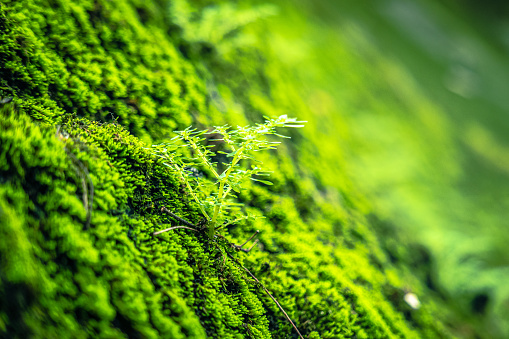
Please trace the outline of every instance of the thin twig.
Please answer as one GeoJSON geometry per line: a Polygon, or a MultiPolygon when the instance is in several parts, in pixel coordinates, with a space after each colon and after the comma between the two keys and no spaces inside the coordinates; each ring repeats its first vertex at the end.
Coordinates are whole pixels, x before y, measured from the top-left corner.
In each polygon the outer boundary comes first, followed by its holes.
{"type": "Polygon", "coordinates": [[[251,246],[247,249],[245,249],[241,248],[240,250],[246,253],[249,253],[259,241],[259,239],[256,239],[251,246]]]}
{"type": "Polygon", "coordinates": [[[260,231],[258,230],[249,238],[241,245],[236,245],[236,247],[240,248],[238,249],[243,249],[241,248],[245,245],[252,239],[260,233],[260,231]]]}
{"type": "Polygon", "coordinates": [[[174,218],[187,226],[192,228],[196,228],[195,230],[197,229],[196,225],[193,224],[178,216],[163,206],[160,210],[168,214],[174,218]]]}
{"type": "Polygon", "coordinates": [[[288,321],[289,321],[301,339],[304,339],[300,332],[283,308],[276,299],[272,295],[264,285],[246,268],[236,259],[231,255],[227,252],[225,251],[228,256],[233,260],[245,271],[260,285],[269,296],[276,304],[283,313],[288,321]]]}
{"type": "Polygon", "coordinates": [[[157,235],[171,230],[178,229],[187,229],[192,230],[196,232],[199,232],[199,230],[190,227],[184,226],[174,226],[160,231],[154,232],[153,235],[157,235]]]}

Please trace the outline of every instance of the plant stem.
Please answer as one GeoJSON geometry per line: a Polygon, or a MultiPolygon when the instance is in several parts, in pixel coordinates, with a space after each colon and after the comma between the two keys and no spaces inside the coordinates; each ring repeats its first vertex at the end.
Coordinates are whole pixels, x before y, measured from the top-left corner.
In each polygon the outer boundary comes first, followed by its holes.
{"type": "Polygon", "coordinates": [[[223,195],[222,198],[223,199],[225,199],[231,190],[232,189],[231,184],[223,195]]]}
{"type": "Polygon", "coordinates": [[[217,172],[214,168],[210,163],[205,154],[203,154],[203,153],[195,142],[191,139],[189,139],[189,141],[192,147],[198,154],[207,167],[213,174],[218,180],[219,176],[217,172]]]}
{"type": "Polygon", "coordinates": [[[175,219],[181,222],[187,226],[190,227],[195,228],[197,227],[193,224],[175,214],[165,207],[163,206],[161,209],[161,211],[166,213],[168,214],[175,219]]]}
{"type": "Polygon", "coordinates": [[[178,229],[185,229],[192,230],[196,232],[200,232],[196,229],[185,226],[174,226],[160,231],[154,232],[153,235],[157,235],[171,230],[178,229]]]}
{"type": "MultiPolygon", "coordinates": [[[[214,213],[212,219],[209,224],[208,234],[211,239],[214,234],[216,226],[217,218],[221,209],[223,202],[226,197],[224,194],[224,185],[228,178],[231,172],[240,159],[239,159],[244,149],[244,145],[236,151],[234,158],[229,166],[225,172],[223,172],[224,176],[220,183],[218,194],[219,202],[215,205],[214,209],[214,213]]],[[[228,190],[227,192],[229,192],[229,188],[228,190]]]]}

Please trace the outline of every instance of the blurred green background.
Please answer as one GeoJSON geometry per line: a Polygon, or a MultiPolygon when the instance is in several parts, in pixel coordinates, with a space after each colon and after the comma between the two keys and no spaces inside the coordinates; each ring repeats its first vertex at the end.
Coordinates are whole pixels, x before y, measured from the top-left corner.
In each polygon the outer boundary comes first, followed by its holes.
{"type": "Polygon", "coordinates": [[[507,222],[509,202],[509,27],[508,4],[501,2],[417,0],[343,1],[301,0],[277,2],[278,14],[265,21],[269,33],[267,42],[300,85],[302,96],[312,110],[315,128],[322,136],[321,144],[326,150],[327,144],[340,145],[345,161],[338,160],[334,153],[321,155],[329,161],[317,170],[325,183],[336,186],[334,167],[348,172],[372,204],[372,218],[387,250],[395,261],[406,261],[401,256],[410,253],[421,258],[408,261],[439,297],[456,309],[460,321],[451,323],[457,336],[509,337],[509,226],[507,222]],[[409,244],[414,252],[401,252],[401,243],[409,244]]]}

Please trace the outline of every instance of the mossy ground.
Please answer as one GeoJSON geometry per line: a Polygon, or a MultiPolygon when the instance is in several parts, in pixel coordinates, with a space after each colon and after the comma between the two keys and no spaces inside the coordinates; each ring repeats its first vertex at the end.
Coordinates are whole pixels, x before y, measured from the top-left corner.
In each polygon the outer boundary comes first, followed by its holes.
{"type": "MultiPolygon", "coordinates": [[[[162,205],[194,223],[201,221],[198,208],[159,159],[150,152],[150,144],[171,136],[172,131],[193,124],[203,127],[227,123],[234,125],[260,121],[263,115],[287,114],[310,121],[303,131],[291,131],[292,141],[264,159],[274,170],[272,187],[252,183],[239,197],[249,212],[266,218],[229,229],[225,236],[239,244],[255,230],[260,230],[260,244],[249,254],[235,254],[274,294],[306,338],[377,338],[450,337],[440,321],[444,314],[422,284],[403,268],[396,268],[381,247],[369,221],[370,206],[341,169],[342,151],[338,145],[327,144],[320,132],[320,122],[300,96],[296,80],[286,75],[270,47],[255,39],[263,39],[263,26],[243,28],[244,22],[234,24],[224,40],[190,39],[186,30],[206,27],[207,16],[196,14],[177,24],[172,18],[186,15],[162,1],[3,1],[0,5],[0,97],[13,99],[1,107],[0,132],[0,301],[0,334],[11,337],[42,337],[288,338],[297,336],[271,299],[233,261],[227,260],[215,244],[202,235],[180,229],[154,238],[152,233],[176,222],[159,211],[162,205]],[[420,295],[422,307],[415,311],[402,300],[408,290],[420,295]]],[[[255,6],[253,11],[223,3],[211,8],[243,17],[260,18],[271,11],[255,6]]]]}

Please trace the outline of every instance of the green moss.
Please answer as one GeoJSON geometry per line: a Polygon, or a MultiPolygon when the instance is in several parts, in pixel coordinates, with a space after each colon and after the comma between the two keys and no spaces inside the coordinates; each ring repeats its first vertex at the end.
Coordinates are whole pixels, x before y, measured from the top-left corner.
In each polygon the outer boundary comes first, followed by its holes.
{"type": "MultiPolygon", "coordinates": [[[[198,208],[166,166],[146,147],[154,140],[162,140],[175,128],[189,125],[193,120],[202,124],[239,122],[294,111],[293,116],[311,116],[296,90],[287,86],[269,50],[251,45],[232,45],[227,54],[183,56],[186,49],[195,42],[179,38],[175,24],[170,26],[159,4],[149,1],[25,1],[0,4],[0,97],[13,96],[13,104],[2,105],[0,120],[0,254],[0,301],[0,332],[11,337],[50,337],[287,338],[296,335],[273,301],[205,236],[180,229],[154,238],[152,233],[176,222],[159,211],[162,205],[194,223],[200,222],[198,208]]],[[[248,255],[238,253],[236,257],[270,289],[305,336],[311,338],[357,338],[449,337],[436,318],[432,300],[418,310],[403,309],[401,298],[411,276],[391,266],[366,219],[367,204],[341,171],[336,169],[339,198],[310,163],[323,155],[312,155],[317,145],[307,145],[314,135],[291,132],[295,143],[280,149],[276,157],[268,155],[263,159],[275,169],[271,188],[254,183],[239,196],[251,213],[267,217],[229,229],[227,236],[234,242],[242,242],[256,229],[261,230],[259,247],[248,255]]],[[[421,292],[422,286],[413,279],[412,288],[421,292]]]]}

